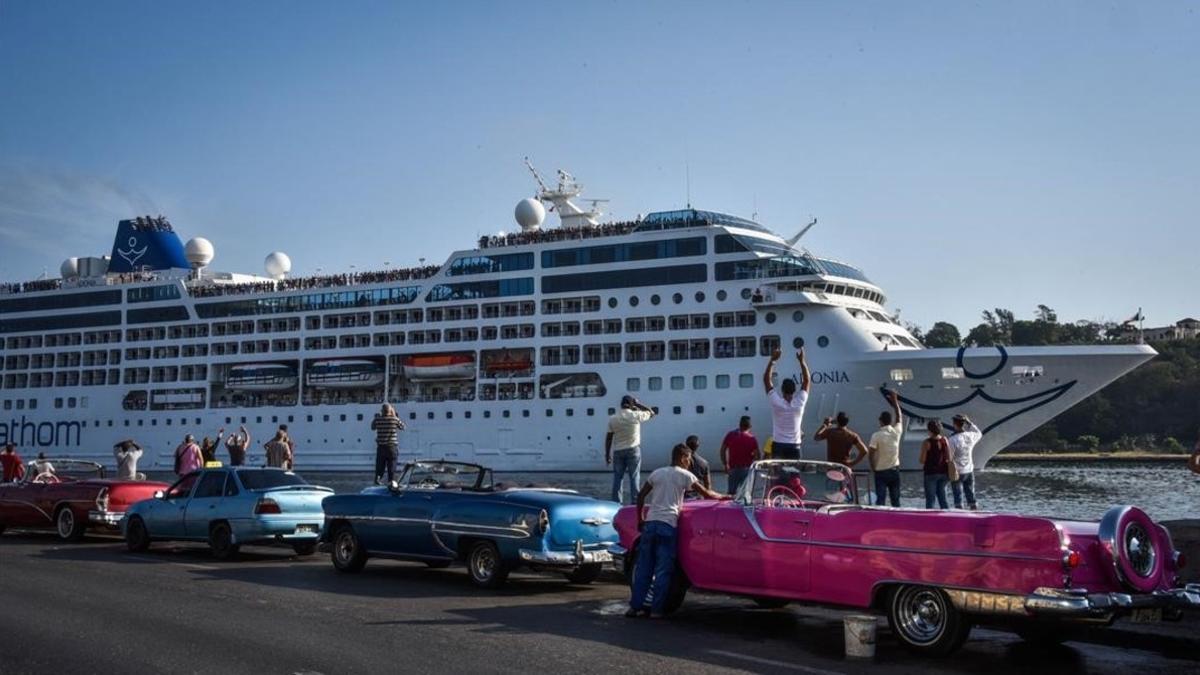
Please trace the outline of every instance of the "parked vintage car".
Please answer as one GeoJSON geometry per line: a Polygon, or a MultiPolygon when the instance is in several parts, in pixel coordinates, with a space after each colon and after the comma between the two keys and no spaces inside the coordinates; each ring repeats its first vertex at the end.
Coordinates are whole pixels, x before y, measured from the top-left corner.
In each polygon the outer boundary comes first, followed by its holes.
{"type": "Polygon", "coordinates": [[[424,562],[431,567],[445,567],[457,561],[465,561],[472,581],[482,588],[500,587],[512,570],[520,566],[562,572],[572,583],[589,583],[597,578],[610,558],[607,548],[618,540],[612,522],[619,505],[590,498],[568,490],[537,488],[504,489],[493,484],[492,470],[473,464],[443,461],[418,461],[405,466],[398,481],[390,487],[372,487],[357,494],[328,497],[324,502],[325,518],[322,540],[330,546],[333,565],[341,572],[358,572],[371,556],[424,562]]]}
{"type": "Polygon", "coordinates": [[[187,474],[167,489],[130,507],[121,527],[130,551],[144,551],[155,541],[177,540],[206,541],[217,559],[233,558],[243,544],[288,544],[300,555],[310,555],[315,552],[323,518],[321,501],[333,493],[332,489],[308,484],[300,475],[277,468],[230,467],[201,469],[187,474]]]}
{"type": "MultiPolygon", "coordinates": [[[[853,473],[845,466],[823,462],[781,460],[756,462],[739,495],[732,501],[692,501],[685,503],[679,522],[679,562],[668,600],[668,612],[679,607],[689,587],[746,596],[764,607],[778,607],[794,601],[870,609],[886,613],[892,631],[910,650],[941,655],[954,651],[966,640],[973,623],[994,623],[1013,629],[1028,639],[1048,642],[1062,639],[1071,623],[1106,624],[1123,615],[1140,622],[1179,618],[1182,609],[1200,607],[1200,585],[1179,586],[1178,572],[1183,563],[1167,531],[1134,506],[1112,507],[1098,523],[984,512],[920,510],[859,505],[853,473]]],[[[636,507],[625,507],[616,518],[621,543],[611,549],[618,565],[632,570],[637,542],[636,507]]]]}
{"type": "Polygon", "coordinates": [[[52,458],[42,461],[53,470],[38,472],[39,462],[28,462],[22,481],[0,484],[0,533],[9,528],[54,529],[63,540],[76,541],[82,539],[88,529],[115,532],[129,505],[146,498],[168,486],[159,482],[106,479],[103,465],[88,461],[52,458]]]}

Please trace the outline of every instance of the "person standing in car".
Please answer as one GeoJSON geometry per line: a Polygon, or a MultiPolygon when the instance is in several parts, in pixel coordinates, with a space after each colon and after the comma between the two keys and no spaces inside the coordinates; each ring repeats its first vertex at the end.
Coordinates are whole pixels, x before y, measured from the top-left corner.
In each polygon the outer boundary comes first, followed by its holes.
{"type": "Polygon", "coordinates": [[[791,378],[784,378],[780,386],[781,394],[775,390],[773,379],[775,365],[781,356],[781,350],[777,348],[773,351],[763,376],[763,382],[772,413],[772,459],[800,459],[800,447],[802,436],[801,424],[811,384],[810,372],[803,347],[795,353],[801,369],[801,386],[798,392],[795,380],[791,378]]]}
{"type": "Polygon", "coordinates": [[[406,428],[390,404],[383,403],[380,412],[375,415],[371,423],[371,428],[376,434],[375,484],[379,486],[385,475],[389,486],[394,479],[395,466],[398,455],[398,433],[406,428]]]}

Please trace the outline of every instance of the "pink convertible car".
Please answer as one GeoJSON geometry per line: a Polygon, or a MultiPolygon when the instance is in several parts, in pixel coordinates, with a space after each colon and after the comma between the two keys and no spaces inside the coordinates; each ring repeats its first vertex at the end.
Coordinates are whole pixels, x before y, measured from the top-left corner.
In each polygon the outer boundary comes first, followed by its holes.
{"type": "MultiPolygon", "coordinates": [[[[1120,615],[1147,622],[1180,618],[1183,609],[1200,608],[1200,583],[1181,587],[1178,572],[1184,563],[1165,529],[1135,507],[1112,507],[1098,523],[983,512],[914,510],[860,505],[851,470],[835,463],[787,460],[757,462],[735,501],[687,501],[679,523],[679,561],[666,611],[678,609],[689,587],[750,597],[762,607],[780,607],[791,601],[885,611],[892,631],[909,649],[943,656],[961,647],[974,623],[1004,624],[1031,641],[1061,640],[1069,623],[1108,624],[1120,615]]],[[[638,536],[635,507],[624,507],[615,520],[621,543],[612,549],[618,565],[632,570],[638,536]]]]}

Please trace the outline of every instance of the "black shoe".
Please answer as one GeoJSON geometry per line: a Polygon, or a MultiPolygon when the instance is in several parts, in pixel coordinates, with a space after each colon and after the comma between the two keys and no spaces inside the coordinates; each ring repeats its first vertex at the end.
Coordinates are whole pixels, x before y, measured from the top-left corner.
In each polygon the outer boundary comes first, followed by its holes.
{"type": "Polygon", "coordinates": [[[624,616],[627,618],[636,618],[644,616],[649,616],[648,610],[630,608],[625,612],[624,616]]]}

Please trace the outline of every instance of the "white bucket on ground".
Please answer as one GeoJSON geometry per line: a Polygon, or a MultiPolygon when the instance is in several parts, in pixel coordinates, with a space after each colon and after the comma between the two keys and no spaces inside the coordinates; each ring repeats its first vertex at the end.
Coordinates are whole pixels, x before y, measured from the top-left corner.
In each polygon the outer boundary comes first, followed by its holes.
{"type": "Polygon", "coordinates": [[[849,615],[844,618],[844,628],[845,656],[852,658],[874,658],[875,652],[877,621],[875,616],[869,615],[849,615]]]}

